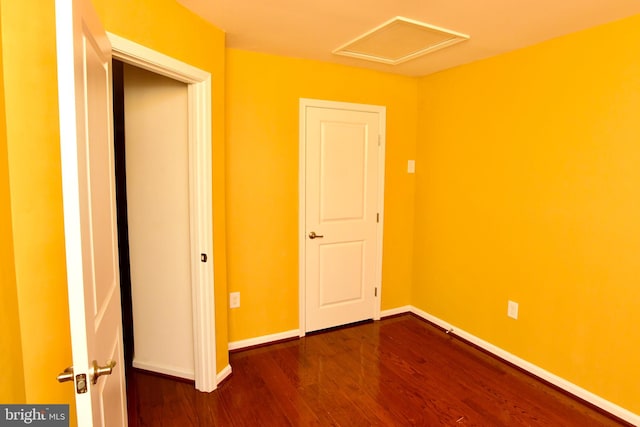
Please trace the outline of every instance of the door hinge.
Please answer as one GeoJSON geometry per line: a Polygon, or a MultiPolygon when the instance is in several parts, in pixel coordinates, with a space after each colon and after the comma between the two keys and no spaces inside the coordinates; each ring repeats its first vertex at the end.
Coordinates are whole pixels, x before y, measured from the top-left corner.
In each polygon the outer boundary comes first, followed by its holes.
{"type": "Polygon", "coordinates": [[[376,221],[378,224],[380,219],[380,215],[378,212],[376,215],[376,221]]]}
{"type": "Polygon", "coordinates": [[[206,253],[201,253],[201,262],[206,263],[208,258],[206,253]]]}
{"type": "Polygon", "coordinates": [[[378,146],[381,146],[381,135],[378,135],[378,146]]]}
{"type": "Polygon", "coordinates": [[[374,287],[374,297],[377,297],[377,287],[374,287]]]}

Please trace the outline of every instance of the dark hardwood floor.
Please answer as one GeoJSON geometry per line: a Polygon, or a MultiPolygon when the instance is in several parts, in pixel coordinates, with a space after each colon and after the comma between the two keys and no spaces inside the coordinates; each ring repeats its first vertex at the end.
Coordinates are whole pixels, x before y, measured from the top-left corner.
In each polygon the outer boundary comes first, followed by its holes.
{"type": "Polygon", "coordinates": [[[411,315],[396,317],[311,335],[304,338],[231,354],[232,375],[215,392],[208,394],[195,391],[193,384],[173,380],[138,371],[131,372],[128,377],[129,417],[131,426],[437,426],[617,426],[625,424],[608,417],[512,367],[497,360],[411,315]]]}

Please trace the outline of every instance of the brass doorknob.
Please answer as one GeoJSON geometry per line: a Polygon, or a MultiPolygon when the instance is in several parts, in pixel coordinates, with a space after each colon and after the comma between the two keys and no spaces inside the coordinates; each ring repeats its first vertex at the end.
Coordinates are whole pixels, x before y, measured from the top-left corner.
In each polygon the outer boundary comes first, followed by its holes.
{"type": "Polygon", "coordinates": [[[325,237],[323,235],[319,235],[317,234],[313,231],[312,230],[309,234],[309,238],[312,239],[321,238],[325,237]]]}
{"type": "Polygon", "coordinates": [[[60,383],[74,380],[74,371],[72,365],[71,367],[67,367],[64,371],[57,376],[57,379],[60,383]]]}
{"type": "Polygon", "coordinates": [[[99,366],[96,360],[93,360],[92,365],[93,367],[92,382],[95,386],[99,377],[105,375],[111,375],[112,371],[116,364],[116,362],[112,360],[108,361],[105,366],[99,366]]]}

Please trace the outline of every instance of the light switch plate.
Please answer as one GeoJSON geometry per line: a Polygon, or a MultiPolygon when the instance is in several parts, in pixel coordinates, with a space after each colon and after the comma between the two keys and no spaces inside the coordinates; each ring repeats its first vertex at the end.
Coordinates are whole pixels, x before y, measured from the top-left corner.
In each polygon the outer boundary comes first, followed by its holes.
{"type": "Polygon", "coordinates": [[[231,292],[230,295],[229,308],[236,308],[240,307],[240,292],[231,292]]]}
{"type": "Polygon", "coordinates": [[[407,169],[408,173],[412,174],[415,173],[415,160],[408,160],[408,164],[407,169]]]}
{"type": "Polygon", "coordinates": [[[517,302],[511,301],[509,299],[508,304],[508,317],[515,319],[519,318],[518,317],[518,312],[519,306],[517,302]]]}

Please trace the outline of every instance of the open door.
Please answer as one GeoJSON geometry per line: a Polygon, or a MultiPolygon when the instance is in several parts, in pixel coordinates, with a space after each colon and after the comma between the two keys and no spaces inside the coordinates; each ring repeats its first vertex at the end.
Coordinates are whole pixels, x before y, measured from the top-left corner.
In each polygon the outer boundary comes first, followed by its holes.
{"type": "Polygon", "coordinates": [[[117,227],[116,223],[111,96],[111,47],[90,0],[55,0],[61,155],[67,274],[73,360],[73,366],[62,373],[57,380],[73,382],[76,394],[78,424],[83,427],[100,426],[127,426],[127,420],[118,265],[117,227]]]}

